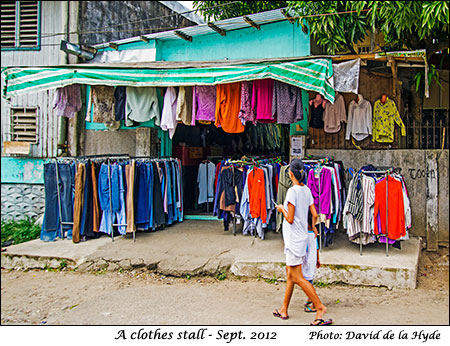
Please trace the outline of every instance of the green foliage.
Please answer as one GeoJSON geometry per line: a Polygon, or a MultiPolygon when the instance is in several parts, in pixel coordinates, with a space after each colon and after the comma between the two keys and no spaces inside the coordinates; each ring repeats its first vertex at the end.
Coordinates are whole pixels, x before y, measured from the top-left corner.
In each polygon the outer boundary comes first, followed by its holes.
{"type": "Polygon", "coordinates": [[[278,281],[276,276],[274,273],[273,276],[271,279],[265,279],[266,282],[272,284],[274,284],[278,281]]]}
{"type": "Polygon", "coordinates": [[[57,269],[62,270],[66,268],[67,268],[67,261],[65,259],[61,259],[60,261],[59,268],[57,269]]]}
{"type": "MultiPolygon", "coordinates": [[[[440,77],[439,73],[434,64],[430,64],[428,74],[428,79],[427,83],[430,85],[433,79],[442,90],[444,88],[440,82],[440,77]]],[[[420,92],[419,91],[419,90],[423,91],[424,85],[424,83],[420,83],[425,79],[425,72],[421,70],[419,71],[418,71],[414,77],[415,82],[416,86],[416,91],[420,92]]]]}
{"type": "Polygon", "coordinates": [[[202,16],[204,16],[207,21],[221,20],[255,13],[286,7],[288,2],[286,1],[193,1],[193,7],[200,12],[202,16]],[[218,6],[223,5],[225,6],[218,6]]]}
{"type": "Polygon", "coordinates": [[[5,221],[1,220],[1,240],[2,244],[10,241],[14,244],[18,244],[38,238],[40,235],[41,227],[35,223],[36,222],[27,216],[23,219],[18,221],[13,220],[5,221]]]}
{"type": "Polygon", "coordinates": [[[319,45],[323,46],[327,53],[334,54],[340,50],[348,49],[354,53],[351,43],[355,44],[362,39],[370,32],[379,31],[384,34],[386,43],[390,48],[399,49],[405,46],[410,49],[429,48],[431,39],[437,39],[443,42],[448,41],[448,30],[449,16],[448,3],[443,1],[316,1],[290,1],[288,6],[300,16],[299,21],[304,16],[311,28],[311,32],[319,45]]]}
{"type": "Polygon", "coordinates": [[[328,282],[320,281],[314,281],[314,286],[321,288],[328,287],[330,284],[328,282]]]}
{"type": "Polygon", "coordinates": [[[311,33],[316,40],[318,44],[324,48],[328,54],[335,54],[337,51],[348,50],[355,54],[354,47],[351,45],[363,40],[367,33],[368,28],[366,19],[364,13],[353,13],[339,14],[337,13],[349,11],[350,5],[348,1],[289,1],[289,8],[299,15],[298,23],[303,20],[303,16],[309,24],[311,33]]]}
{"type": "Polygon", "coordinates": [[[221,281],[225,280],[227,277],[226,272],[219,271],[216,275],[216,278],[221,281]]]}

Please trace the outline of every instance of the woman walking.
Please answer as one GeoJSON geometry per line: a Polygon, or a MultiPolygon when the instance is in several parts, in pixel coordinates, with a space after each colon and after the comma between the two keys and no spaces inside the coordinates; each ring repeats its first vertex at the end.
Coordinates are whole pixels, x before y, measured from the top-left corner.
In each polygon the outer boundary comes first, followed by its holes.
{"type": "Polygon", "coordinates": [[[286,267],[287,279],[285,295],[282,307],[273,312],[274,316],[285,320],[289,319],[288,308],[292,295],[295,284],[299,285],[312,303],[313,303],[316,310],[316,318],[310,325],[328,325],[332,323],[332,319],[324,320],[323,317],[326,312],[326,308],[320,300],[312,284],[303,277],[302,270],[302,265],[305,260],[308,241],[308,211],[310,211],[312,218],[312,228],[317,238],[317,230],[315,226],[318,215],[315,209],[312,195],[310,189],[303,183],[306,176],[302,160],[298,159],[291,160],[289,171],[289,175],[294,185],[287,192],[284,204],[276,206],[277,210],[284,215],[283,226],[284,252],[286,256],[286,267]]]}

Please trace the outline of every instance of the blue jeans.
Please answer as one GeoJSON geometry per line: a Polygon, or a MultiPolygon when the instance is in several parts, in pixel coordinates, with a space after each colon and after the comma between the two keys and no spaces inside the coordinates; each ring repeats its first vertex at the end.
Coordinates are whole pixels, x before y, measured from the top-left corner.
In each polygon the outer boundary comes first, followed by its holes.
{"type": "Polygon", "coordinates": [[[109,184],[108,165],[102,164],[100,169],[98,190],[99,194],[100,206],[103,211],[103,214],[100,226],[100,232],[111,234],[111,230],[113,229],[112,224],[116,218],[118,224],[123,224],[124,226],[118,226],[119,233],[123,235],[126,233],[126,220],[125,206],[124,189],[122,167],[116,164],[110,165],[111,175],[111,206],[110,203],[109,184]]]}
{"type": "Polygon", "coordinates": [[[149,215],[149,186],[148,182],[149,178],[149,171],[145,163],[141,162],[136,162],[135,194],[135,221],[138,228],[144,229],[148,229],[150,220],[149,215]]]}
{"type": "MultiPolygon", "coordinates": [[[[60,216],[58,201],[58,195],[56,179],[56,167],[54,163],[46,163],[44,167],[45,204],[44,220],[41,230],[40,239],[44,241],[53,241],[58,237],[62,237],[62,234],[60,224],[60,216]]],[[[62,220],[64,222],[73,222],[73,201],[74,179],[73,165],[67,164],[58,164],[60,197],[62,220]]],[[[63,229],[67,230],[67,236],[70,240],[72,236],[72,225],[63,225],[63,229]]]]}

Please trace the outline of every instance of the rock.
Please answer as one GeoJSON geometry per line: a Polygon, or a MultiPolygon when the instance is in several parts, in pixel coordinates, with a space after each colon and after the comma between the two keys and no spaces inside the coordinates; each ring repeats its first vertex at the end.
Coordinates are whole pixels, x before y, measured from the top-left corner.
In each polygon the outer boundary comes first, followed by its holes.
{"type": "Polygon", "coordinates": [[[120,268],[119,265],[115,264],[117,263],[112,262],[110,264],[109,262],[108,269],[110,271],[115,271],[119,269],[120,268]]]}
{"type": "Polygon", "coordinates": [[[123,259],[125,260],[121,260],[118,264],[119,267],[125,270],[130,270],[132,269],[131,264],[129,259],[123,259]]]}
{"type": "Polygon", "coordinates": [[[132,258],[130,261],[131,266],[134,267],[140,267],[144,266],[144,260],[141,258],[132,258]]]}
{"type": "Polygon", "coordinates": [[[89,271],[92,267],[93,263],[89,261],[85,262],[84,262],[80,264],[77,268],[78,271],[83,272],[89,271]]]}

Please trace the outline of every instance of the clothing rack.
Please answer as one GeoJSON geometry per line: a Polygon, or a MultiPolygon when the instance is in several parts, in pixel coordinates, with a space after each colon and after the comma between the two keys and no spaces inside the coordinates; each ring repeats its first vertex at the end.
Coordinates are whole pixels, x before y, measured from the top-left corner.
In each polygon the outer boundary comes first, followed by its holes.
{"type": "MultiPolygon", "coordinates": [[[[386,179],[386,235],[385,233],[386,239],[386,257],[388,257],[388,243],[389,245],[388,236],[388,177],[392,171],[392,170],[388,169],[390,170],[376,171],[368,171],[362,170],[361,173],[366,174],[384,174],[386,179]]],[[[360,231],[360,256],[362,256],[362,231],[360,231]]]]}
{"type": "MultiPolygon", "coordinates": [[[[59,217],[61,232],[62,239],[64,239],[64,225],[72,225],[73,227],[74,222],[68,222],[62,221],[62,210],[60,193],[59,178],[58,160],[81,160],[86,159],[105,158],[107,159],[108,169],[109,196],[110,203],[111,217],[111,228],[114,226],[128,226],[121,224],[112,224],[112,202],[111,181],[110,158],[130,158],[129,154],[102,154],[100,155],[88,155],[73,157],[75,156],[55,157],[51,158],[55,160],[57,188],[57,194],[59,213],[60,217],[59,217]]],[[[114,233],[112,228],[111,231],[111,238],[114,242],[114,233]]],[[[133,238],[135,242],[135,234],[133,231],[133,238]]]]}

